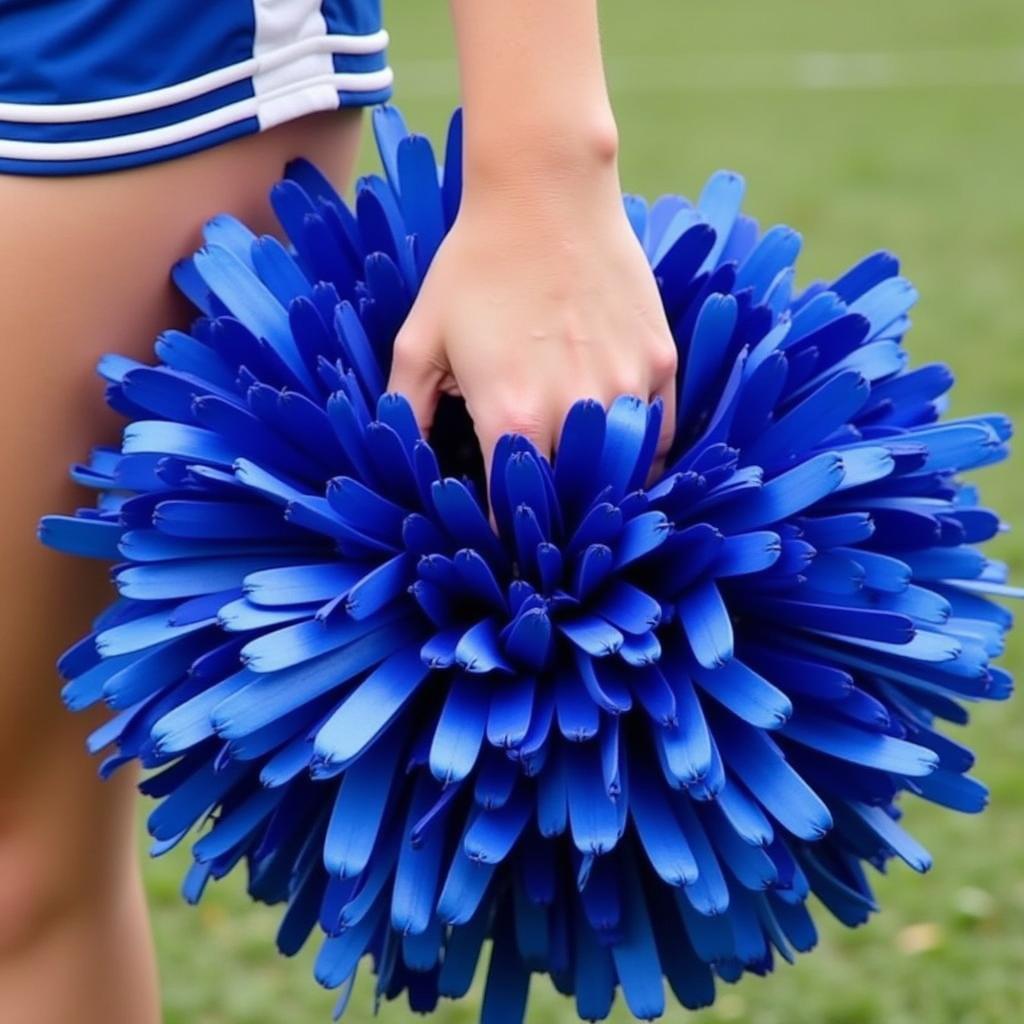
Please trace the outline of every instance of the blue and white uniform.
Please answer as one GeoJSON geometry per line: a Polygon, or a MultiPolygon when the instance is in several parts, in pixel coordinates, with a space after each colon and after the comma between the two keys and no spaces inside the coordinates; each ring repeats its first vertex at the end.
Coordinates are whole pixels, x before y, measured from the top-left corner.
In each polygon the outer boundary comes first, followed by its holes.
{"type": "Polygon", "coordinates": [[[174,158],[317,111],[382,102],[390,95],[392,76],[386,57],[387,35],[381,24],[380,0],[0,0],[0,172],[51,175],[105,171],[174,158]]]}

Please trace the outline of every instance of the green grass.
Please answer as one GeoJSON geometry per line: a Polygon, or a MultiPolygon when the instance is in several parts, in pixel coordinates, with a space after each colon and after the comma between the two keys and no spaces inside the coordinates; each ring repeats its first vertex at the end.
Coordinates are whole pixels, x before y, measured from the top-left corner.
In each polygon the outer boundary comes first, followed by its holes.
{"type": "MultiPolygon", "coordinates": [[[[1012,0],[861,0],[857,2],[652,1],[604,4],[605,45],[623,143],[622,168],[626,188],[652,196],[669,190],[694,195],[709,172],[721,165],[743,171],[750,184],[747,207],[767,224],[786,221],[805,233],[804,278],[833,275],[861,254],[883,245],[898,252],[923,294],[908,347],[916,361],[948,361],[959,376],[953,413],[1001,409],[1024,421],[1024,361],[1021,357],[1024,206],[1018,194],[1024,152],[1020,116],[1024,78],[1024,6],[1012,0]]],[[[1024,783],[1018,754],[1024,749],[1024,703],[978,708],[968,741],[980,754],[978,773],[993,789],[989,812],[975,820],[927,806],[910,806],[909,823],[935,854],[936,867],[923,878],[898,865],[877,886],[884,911],[865,928],[850,933],[822,918],[820,949],[771,977],[721,987],[716,1008],[694,1015],[673,1008],[666,1019],[757,1024],[1001,1024],[1018,1019],[1024,1000],[1024,783]]],[[[278,912],[249,905],[236,878],[211,889],[199,910],[184,908],[176,893],[187,855],[181,851],[146,867],[162,972],[167,1024],[268,1024],[327,1021],[334,1000],[311,980],[311,951],[285,962],[271,948],[278,912]]],[[[443,4],[396,0],[389,10],[400,103],[412,125],[438,138],[456,97],[455,70],[443,4]]],[[[983,475],[987,497],[1011,518],[1024,514],[1013,467],[1004,465],[983,475]]],[[[534,979],[530,1021],[574,1020],[571,1005],[534,979]]],[[[367,976],[360,979],[347,1018],[359,1022],[369,1018],[373,1001],[367,976]]],[[[472,999],[440,1010],[442,1024],[476,1020],[479,990],[472,999]]],[[[1021,571],[1022,543],[1012,535],[999,539],[998,551],[1021,571]]],[[[384,1022],[407,1020],[408,1008],[401,1002],[381,1009],[384,1022]]],[[[1006,662],[1020,672],[1024,645],[1013,638],[1006,662]]],[[[615,1020],[627,1019],[619,1001],[615,1020]]]]}

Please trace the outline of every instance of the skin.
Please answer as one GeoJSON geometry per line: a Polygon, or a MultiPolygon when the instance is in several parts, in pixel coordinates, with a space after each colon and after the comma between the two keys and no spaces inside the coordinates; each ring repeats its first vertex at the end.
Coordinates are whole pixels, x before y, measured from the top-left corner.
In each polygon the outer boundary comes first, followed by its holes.
{"type": "MultiPolygon", "coordinates": [[[[199,243],[198,227],[207,216],[228,209],[258,231],[273,230],[265,196],[289,157],[308,155],[340,186],[348,181],[357,146],[358,114],[312,116],[184,159],[119,173],[65,179],[0,176],[0,315],[7,386],[0,407],[0,468],[7,484],[0,508],[0,561],[8,577],[0,595],[5,648],[0,683],[0,1003],[4,1024],[150,1024],[159,1020],[156,975],[134,848],[130,772],[100,784],[82,741],[100,719],[68,714],[59,701],[53,659],[112,596],[102,567],[56,555],[31,540],[40,515],[88,501],[67,482],[64,468],[95,444],[116,442],[118,426],[102,408],[93,371],[97,356],[112,350],[148,360],[156,332],[188,320],[166,270],[199,243]]],[[[622,210],[617,169],[617,138],[601,64],[595,0],[452,0],[466,115],[465,192],[457,222],[438,254],[398,343],[390,387],[410,396],[422,426],[428,429],[440,392],[464,396],[486,455],[502,432],[519,431],[551,454],[566,410],[580,397],[661,396],[673,418],[675,354],[653,278],[622,210]]]]}
{"type": "Polygon", "coordinates": [[[0,407],[0,469],[7,484],[0,508],[0,561],[7,579],[0,591],[3,655],[0,682],[0,1018],[7,1024],[155,1024],[160,1018],[155,965],[135,852],[133,774],[125,768],[107,784],[96,777],[97,762],[84,751],[84,739],[103,716],[71,715],[60,703],[54,660],[68,642],[87,630],[89,619],[113,597],[105,567],[59,555],[34,542],[36,521],[44,513],[88,503],[94,498],[67,482],[66,466],[85,457],[91,445],[117,443],[120,421],[104,409],[94,366],[99,355],[112,350],[150,361],[155,334],[172,325],[186,326],[190,315],[169,282],[168,268],[200,243],[198,228],[209,215],[228,209],[260,232],[274,229],[265,196],[287,160],[302,153],[317,162],[339,186],[348,182],[358,146],[360,115],[353,111],[317,115],[180,160],[112,174],[59,179],[0,176],[0,331],[4,340],[6,389],[0,407]]]}
{"type": "Polygon", "coordinates": [[[410,397],[422,428],[429,428],[440,392],[464,396],[485,456],[504,432],[524,433],[547,455],[554,450],[565,414],[576,399],[593,396],[606,404],[622,393],[664,399],[667,414],[659,454],[667,451],[674,414],[675,351],[652,274],[623,210],[617,167],[617,135],[602,68],[595,0],[516,0],[453,0],[465,118],[464,198],[455,225],[437,253],[414,308],[398,338],[390,387],[410,397]]]}

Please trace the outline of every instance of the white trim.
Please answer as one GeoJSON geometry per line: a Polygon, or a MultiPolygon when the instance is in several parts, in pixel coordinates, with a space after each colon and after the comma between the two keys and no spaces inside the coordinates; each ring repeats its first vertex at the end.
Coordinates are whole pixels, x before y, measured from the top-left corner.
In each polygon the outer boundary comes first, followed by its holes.
{"type": "MultiPolygon", "coordinates": [[[[252,84],[258,101],[257,114],[261,130],[283,123],[306,112],[311,103],[317,110],[339,105],[337,94],[328,84],[311,86],[297,94],[287,88],[303,81],[321,80],[334,72],[332,55],[317,48],[273,67],[263,66],[253,75],[252,84]]],[[[317,43],[328,35],[328,29],[319,0],[252,0],[254,20],[253,57],[258,60],[265,54],[272,54],[292,40],[317,43]]]]}
{"type": "MultiPolygon", "coordinates": [[[[135,94],[103,100],[62,104],[44,104],[0,102],[0,120],[41,124],[91,121],[150,111],[192,99],[230,84],[263,75],[313,54],[367,55],[384,51],[390,38],[385,30],[365,35],[326,34],[303,39],[265,51],[246,60],[170,86],[135,94]]],[[[360,85],[355,83],[344,87],[353,91],[375,91],[380,85],[360,85]]],[[[380,75],[380,71],[360,73],[365,76],[380,75]]]]}
{"type": "Polygon", "coordinates": [[[259,117],[261,107],[279,100],[287,101],[293,117],[338,107],[338,91],[373,92],[390,87],[393,81],[393,72],[389,67],[378,71],[359,73],[337,73],[319,76],[288,85],[259,97],[253,96],[192,118],[159,128],[124,135],[69,142],[28,141],[0,139],[0,159],[41,160],[52,161],[94,159],[145,151],[187,140],[251,117],[259,117]]]}

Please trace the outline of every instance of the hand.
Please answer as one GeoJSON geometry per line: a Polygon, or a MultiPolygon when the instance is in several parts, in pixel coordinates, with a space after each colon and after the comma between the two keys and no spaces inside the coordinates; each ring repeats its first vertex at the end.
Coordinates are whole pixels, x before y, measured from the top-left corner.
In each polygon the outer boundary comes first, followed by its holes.
{"type": "Polygon", "coordinates": [[[658,453],[659,465],[671,443],[675,414],[676,352],[651,270],[625,216],[613,163],[580,175],[561,165],[542,174],[520,174],[515,181],[489,181],[467,189],[456,223],[439,249],[412,310],[397,339],[389,388],[409,397],[423,432],[429,431],[440,392],[462,396],[467,403],[488,469],[496,440],[506,432],[522,433],[550,458],[567,411],[581,397],[597,398],[606,406],[621,393],[664,400],[666,413],[658,453]]]}

